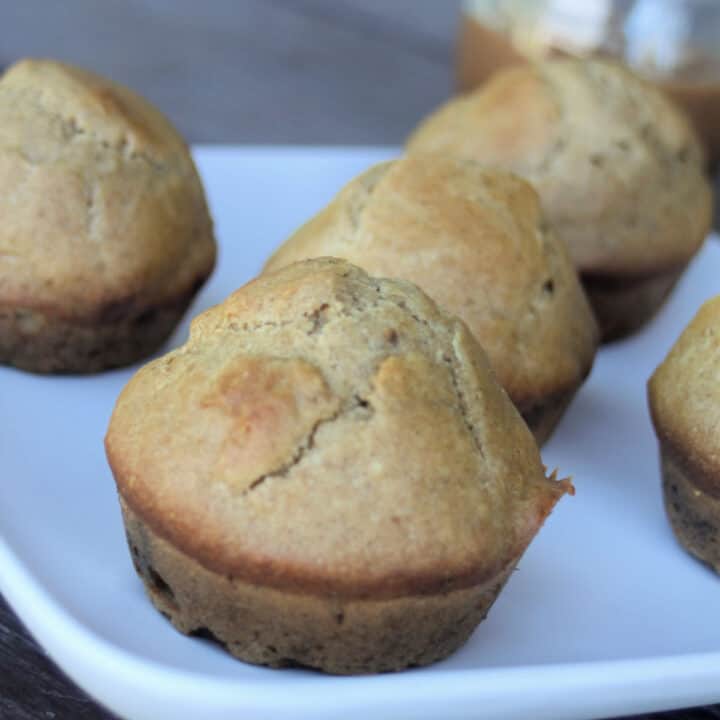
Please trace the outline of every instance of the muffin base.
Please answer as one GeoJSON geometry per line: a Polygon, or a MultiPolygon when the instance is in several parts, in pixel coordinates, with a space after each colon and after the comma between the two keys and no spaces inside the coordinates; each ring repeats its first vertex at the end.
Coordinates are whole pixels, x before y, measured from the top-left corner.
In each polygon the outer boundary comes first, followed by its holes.
{"type": "Polygon", "coordinates": [[[542,446],[551,436],[577,391],[577,387],[569,391],[554,394],[538,402],[527,408],[520,408],[520,413],[534,436],[538,446],[542,446]]]}
{"type": "Polygon", "coordinates": [[[665,508],[676,538],[687,551],[720,573],[720,499],[698,486],[694,480],[694,474],[689,464],[673,451],[667,448],[661,448],[661,462],[665,508]]]}
{"type": "Polygon", "coordinates": [[[246,662],[273,667],[301,666],[335,674],[357,674],[396,671],[409,667],[426,665],[444,658],[464,644],[480,621],[484,619],[514,567],[515,562],[492,581],[482,585],[435,595],[401,597],[379,600],[316,596],[255,585],[210,571],[157,535],[121,498],[121,505],[130,550],[135,567],[153,604],[182,633],[215,639],[232,655],[246,662]]]}
{"type": "Polygon", "coordinates": [[[33,309],[0,307],[0,364],[10,365],[33,373],[91,373],[132,364],[150,355],[160,348],[179,322],[200,286],[200,282],[171,302],[158,306],[124,310],[120,305],[92,321],[82,322],[57,318],[48,313],[33,309]]]}
{"type": "Polygon", "coordinates": [[[621,339],[637,331],[651,319],[660,308],[686,267],[682,266],[665,272],[642,276],[623,277],[585,273],[581,273],[581,280],[597,320],[603,343],[621,339]]]}

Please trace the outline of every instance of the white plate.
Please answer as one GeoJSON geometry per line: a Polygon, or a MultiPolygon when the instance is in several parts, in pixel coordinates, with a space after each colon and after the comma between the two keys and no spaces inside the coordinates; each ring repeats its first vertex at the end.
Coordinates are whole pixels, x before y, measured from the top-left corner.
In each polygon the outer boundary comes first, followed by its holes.
{"type": "MultiPolygon", "coordinates": [[[[720,292],[720,243],[713,241],[696,259],[659,317],[637,337],[602,350],[593,373],[543,454],[548,465],[574,476],[578,495],[560,502],[489,615],[467,645],[449,659],[428,668],[391,675],[339,679],[297,670],[269,670],[238,663],[209,642],[182,637],[151,607],[132,568],[126,547],[113,482],[104,459],[102,440],[115,397],[133,370],[85,378],[40,377],[0,368],[0,590],[50,654],[81,686],[121,715],[134,720],[242,718],[246,720],[288,718],[481,718],[577,720],[720,701],[720,580],[677,546],[663,514],[655,442],[646,410],[645,381],[704,298],[720,292]]],[[[198,148],[197,155],[216,221],[221,247],[219,268],[194,305],[193,314],[215,303],[252,276],[273,247],[332,196],[342,183],[371,163],[392,155],[392,149],[198,148]]],[[[173,339],[177,345],[186,334],[187,321],[173,339]]]]}

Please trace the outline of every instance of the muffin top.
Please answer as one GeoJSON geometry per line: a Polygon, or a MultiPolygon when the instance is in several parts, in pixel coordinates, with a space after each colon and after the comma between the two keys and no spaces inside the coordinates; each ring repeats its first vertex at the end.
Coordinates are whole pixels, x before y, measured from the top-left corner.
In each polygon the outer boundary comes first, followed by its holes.
{"type": "Polygon", "coordinates": [[[656,370],[649,382],[649,401],[655,427],[659,438],[671,450],[681,454],[693,467],[695,483],[711,492],[720,492],[720,295],[704,304],[679,338],[664,361],[656,370]]]}
{"type": "Polygon", "coordinates": [[[537,195],[527,182],[506,172],[485,169],[475,162],[419,152],[375,167],[350,182],[325,209],[288,239],[267,262],[267,271],[307,257],[337,256],[359,265],[371,273],[415,282],[443,308],[460,317],[483,346],[502,385],[523,412],[548,396],[574,389],[590,370],[597,345],[596,324],[564,246],[549,231],[541,213],[537,195]]]}
{"type": "Polygon", "coordinates": [[[4,220],[0,229],[0,305],[38,309],[59,317],[89,320],[122,303],[128,306],[168,302],[192,288],[214,266],[215,250],[212,227],[201,184],[184,141],[159,111],[128,89],[80,69],[53,61],[25,60],[13,65],[0,79],[0,212],[4,220]]]}
{"type": "Polygon", "coordinates": [[[187,344],[139,370],[119,397],[106,438],[107,454],[122,498],[155,531],[211,570],[263,585],[314,593],[386,597],[447,591],[491,579],[517,559],[567,485],[546,479],[535,441],[489,369],[484,354],[462,322],[444,315],[428,297],[410,283],[375,279],[347,262],[327,258],[307,261],[261,276],[194,320],[187,344]]]}
{"type": "Polygon", "coordinates": [[[683,266],[703,242],[711,223],[711,191],[703,172],[702,150],[687,119],[660,91],[623,68],[608,61],[563,59],[518,66],[499,72],[474,93],[449,102],[424,121],[407,142],[410,151],[438,151],[469,158],[514,171],[531,181],[538,191],[551,226],[568,245],[574,262],[584,273],[646,275],[683,266]]]}

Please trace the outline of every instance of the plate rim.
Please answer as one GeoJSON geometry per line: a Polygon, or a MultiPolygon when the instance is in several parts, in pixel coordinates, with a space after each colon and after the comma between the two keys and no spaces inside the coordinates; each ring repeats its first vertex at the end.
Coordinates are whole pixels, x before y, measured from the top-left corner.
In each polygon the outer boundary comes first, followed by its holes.
{"type": "MultiPolygon", "coordinates": [[[[119,647],[83,624],[70,611],[54,600],[52,595],[21,561],[4,537],[0,535],[0,590],[12,608],[53,659],[79,685],[115,712],[127,712],[126,702],[116,693],[98,692],[98,685],[109,685],[120,667],[136,692],[142,691],[145,697],[160,696],[167,684],[173,684],[173,704],[201,702],[205,711],[210,696],[219,710],[227,709],[281,713],[311,710],[316,718],[331,718],[338,708],[336,692],[327,707],[318,706],[318,685],[331,683],[336,691],[343,690],[343,710],[367,708],[368,691],[375,693],[374,703],[382,701],[382,707],[408,713],[408,697],[397,689],[413,689],[412,706],[422,705],[421,712],[407,717],[432,718],[436,709],[450,710],[445,703],[452,697],[453,702],[491,702],[503,711],[503,698],[511,688],[514,696],[528,694],[535,699],[539,689],[546,700],[579,692],[596,698],[584,704],[582,718],[592,718],[615,712],[646,712],[720,701],[720,652],[690,653],[642,658],[452,670],[444,671],[440,679],[424,677],[419,685],[416,672],[344,677],[317,674],[317,682],[306,682],[306,676],[287,675],[293,687],[291,708],[278,693],[258,694],[258,687],[272,685],[261,679],[221,678],[182,669],[173,669],[119,647]],[[96,668],[91,677],[77,670],[72,655],[81,666],[83,656],[92,658],[96,668]],[[631,687],[634,697],[630,705],[621,691],[631,687]],[[481,683],[467,681],[482,679],[481,683]]],[[[579,718],[575,704],[569,703],[570,714],[554,707],[552,718],[579,718]]],[[[519,718],[529,709],[513,707],[519,718]]],[[[503,717],[516,717],[508,710],[503,717]]]]}
{"type": "MultiPolygon", "coordinates": [[[[316,720],[336,718],[341,694],[344,713],[376,707],[409,718],[435,718],[439,709],[445,718],[469,717],[470,704],[477,704],[477,712],[489,717],[522,718],[526,717],[581,720],[610,715],[664,710],[720,702],[720,651],[606,660],[448,670],[420,678],[416,671],[379,675],[344,677],[319,675],[308,683],[306,675],[287,675],[286,680],[294,687],[290,698],[275,692],[263,693],[258,690],[275,685],[261,678],[220,678],[198,671],[175,669],[122,648],[87,626],[63,605],[21,559],[0,528],[0,593],[52,659],[82,688],[111,710],[133,718],[157,718],[156,706],[144,708],[137,704],[149,699],[162,700],[169,685],[173,688],[172,705],[201,708],[207,719],[225,717],[228,711],[253,713],[252,717],[303,716],[310,712],[316,720]],[[550,707],[545,714],[536,705],[539,694],[550,707]],[[336,693],[318,693],[319,686],[332,686],[336,693]],[[136,697],[128,696],[127,685],[131,683],[136,697]],[[517,703],[519,697],[527,695],[529,704],[517,703]],[[508,693],[514,702],[509,708],[508,693]],[[125,683],[116,681],[121,674],[125,683]]],[[[193,145],[193,154],[208,157],[279,156],[313,157],[319,153],[343,158],[352,155],[389,156],[402,150],[396,146],[220,145],[193,145]]]]}

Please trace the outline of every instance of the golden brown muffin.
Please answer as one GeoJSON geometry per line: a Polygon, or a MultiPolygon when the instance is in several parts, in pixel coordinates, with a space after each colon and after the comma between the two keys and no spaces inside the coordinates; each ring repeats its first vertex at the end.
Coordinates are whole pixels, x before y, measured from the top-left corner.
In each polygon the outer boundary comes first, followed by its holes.
{"type": "Polygon", "coordinates": [[[526,182],[505,172],[484,169],[476,163],[433,155],[416,154],[373,167],[348,184],[325,209],[287,240],[266,263],[269,271],[301,259],[322,256],[342,257],[374,274],[414,281],[438,303],[465,322],[486,351],[500,381],[541,443],[549,436],[575,392],[591,369],[598,342],[596,325],[565,247],[549,232],[541,214],[536,193],[526,182]]]}
{"type": "Polygon", "coordinates": [[[157,349],[169,335],[213,267],[216,254],[212,226],[201,183],[185,143],[162,114],[130,90],[78,68],[51,61],[25,60],[11,67],[0,79],[0,284],[0,362],[36,372],[90,372],[134,362],[157,349]]]}
{"type": "Polygon", "coordinates": [[[568,246],[595,311],[605,341],[623,336],[639,328],[655,313],[706,236],[711,223],[711,191],[703,172],[702,152],[690,124],[677,108],[657,89],[614,63],[594,60],[552,60],[537,64],[516,67],[499,72],[483,87],[469,95],[450,101],[423,122],[407,142],[409,151],[437,151],[473,159],[516,172],[531,181],[539,193],[551,227],[568,246]]]}
{"type": "Polygon", "coordinates": [[[660,448],[665,506],[676,537],[688,551],[720,572],[720,295],[704,304],[650,380],[648,390],[650,408],[660,448]]]}
{"type": "Polygon", "coordinates": [[[516,563],[558,498],[572,486],[546,478],[534,439],[491,372],[481,349],[462,322],[444,315],[428,297],[409,283],[375,279],[347,262],[326,258],[302,262],[260,277],[193,321],[189,343],[140,369],[119,397],[106,438],[108,458],[117,483],[133,558],[153,602],[181,631],[214,636],[241,660],[273,666],[299,664],[338,674],[385,671],[438,661],[461,645],[484,616],[516,563]]]}

